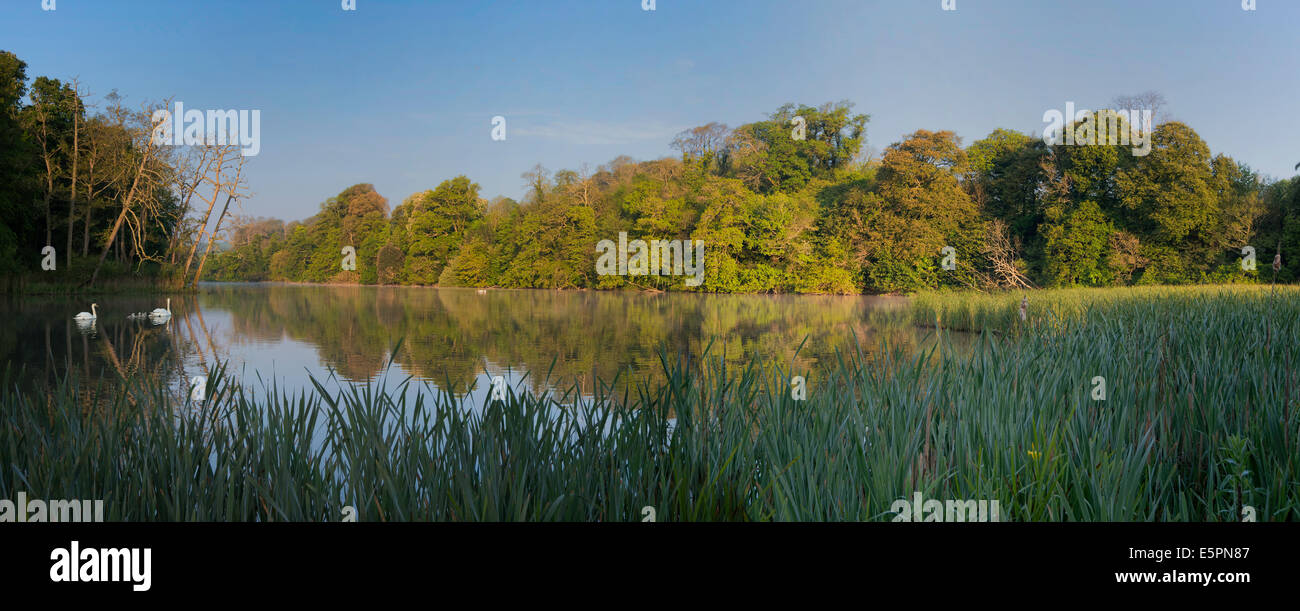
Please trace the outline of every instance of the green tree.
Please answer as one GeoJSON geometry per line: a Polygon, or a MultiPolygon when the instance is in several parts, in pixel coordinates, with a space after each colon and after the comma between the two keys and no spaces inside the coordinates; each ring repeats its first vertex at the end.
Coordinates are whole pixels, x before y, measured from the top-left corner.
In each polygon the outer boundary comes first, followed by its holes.
{"type": "MultiPolygon", "coordinates": [[[[871,286],[882,291],[910,290],[929,286],[970,283],[969,278],[956,274],[939,274],[939,256],[945,246],[958,247],[972,242],[968,237],[978,224],[978,213],[968,193],[961,185],[958,179],[969,171],[968,160],[953,132],[934,132],[919,130],[902,142],[889,146],[876,175],[877,185],[876,192],[865,197],[865,231],[859,239],[866,244],[867,278],[871,286]]],[[[978,257],[978,250],[967,246],[956,253],[959,261],[968,261],[978,257]]]]}
{"type": "Polygon", "coordinates": [[[819,107],[785,105],[772,114],[769,120],[744,125],[736,129],[727,143],[728,158],[733,177],[739,178],[750,188],[764,194],[776,191],[796,191],[802,189],[815,177],[832,177],[837,170],[845,169],[858,154],[865,138],[867,114],[851,115],[852,103],[842,102],[819,107]],[[802,122],[802,134],[796,136],[796,117],[802,122]]]}
{"type": "Polygon", "coordinates": [[[1115,179],[1119,199],[1131,222],[1125,224],[1146,244],[1164,253],[1157,257],[1153,250],[1150,258],[1162,275],[1176,274],[1189,281],[1185,274],[1197,270],[1209,270],[1220,258],[1220,236],[1216,236],[1222,211],[1214,189],[1216,185],[1209,148],[1192,129],[1179,122],[1166,122],[1154,131],[1152,149],[1149,155],[1135,158],[1133,167],[1119,170],[1115,179]]]}
{"type": "Polygon", "coordinates": [[[1046,255],[1045,274],[1050,286],[1104,286],[1113,282],[1115,275],[1107,263],[1110,239],[1114,229],[1098,205],[1091,201],[1084,201],[1068,213],[1054,206],[1047,213],[1048,221],[1042,228],[1046,241],[1046,255]]]}
{"type": "Polygon", "coordinates": [[[478,196],[480,186],[463,175],[443,182],[434,190],[426,192],[414,202],[411,209],[404,211],[406,257],[405,261],[406,277],[408,281],[417,284],[436,284],[443,270],[459,248],[465,230],[482,215],[485,204],[478,196]]]}
{"type": "Polygon", "coordinates": [[[16,272],[21,265],[18,254],[21,248],[25,253],[30,244],[23,239],[33,233],[35,217],[29,204],[32,197],[33,176],[31,172],[31,156],[30,143],[20,121],[23,106],[22,101],[26,93],[26,64],[10,52],[0,50],[0,185],[5,185],[0,190],[0,272],[16,272]]]}

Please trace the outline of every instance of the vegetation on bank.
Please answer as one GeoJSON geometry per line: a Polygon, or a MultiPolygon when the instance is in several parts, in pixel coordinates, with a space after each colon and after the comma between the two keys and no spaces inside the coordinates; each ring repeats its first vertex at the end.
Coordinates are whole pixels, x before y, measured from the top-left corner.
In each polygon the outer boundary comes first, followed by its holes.
{"type": "Polygon", "coordinates": [[[941,288],[1085,287],[1274,281],[1289,283],[1300,277],[1300,257],[1284,257],[1276,274],[1271,265],[1277,253],[1300,253],[1300,179],[1271,180],[1223,153],[1214,153],[1189,125],[1169,120],[1153,128],[1149,155],[1134,154],[1132,145],[1077,146],[1049,145],[1029,135],[1001,128],[965,147],[953,132],[922,129],[887,147],[878,159],[864,153],[867,119],[846,102],[817,107],[784,105],[766,119],[732,129],[714,122],[682,133],[674,143],[681,157],[639,162],[623,156],[595,169],[548,171],[539,166],[524,175],[529,190],[523,201],[482,198],[478,184],[460,175],[407,198],[393,210],[369,183],[352,186],[324,203],[319,213],[304,222],[240,218],[231,226],[230,249],[213,258],[209,279],[548,288],[637,288],[756,293],[896,293],[941,288]],[[677,277],[597,275],[597,242],[626,232],[630,240],[702,240],[706,244],[704,284],[690,289],[677,277]],[[342,271],[340,251],[347,245],[357,249],[356,271],[342,271]],[[1257,267],[1242,269],[1243,248],[1254,248],[1257,267]],[[806,139],[796,139],[792,126],[795,116],[807,123],[806,139]],[[952,247],[954,270],[943,270],[944,247],[952,247]]]}
{"type": "MultiPolygon", "coordinates": [[[[1296,385],[1300,340],[1300,305],[1294,292],[1214,288],[1041,294],[1022,333],[982,334],[972,350],[953,351],[941,331],[937,347],[919,350],[892,349],[869,360],[853,349],[814,371],[781,371],[779,362],[724,369],[708,354],[688,362],[663,354],[664,382],[615,393],[602,383],[590,394],[562,390],[546,395],[511,391],[504,402],[469,406],[463,396],[435,391],[411,400],[403,389],[369,385],[331,394],[322,385],[298,395],[233,388],[214,372],[203,405],[147,383],[95,399],[94,388],[68,382],[37,394],[4,384],[0,396],[0,498],[105,498],[109,520],[341,520],[345,506],[354,506],[361,520],[507,520],[638,521],[643,507],[655,507],[658,521],[739,520],[889,520],[892,503],[919,491],[929,500],[997,499],[1004,520],[1239,521],[1253,509],[1258,521],[1300,520],[1300,389],[1296,385]],[[792,401],[789,380],[795,373],[807,376],[807,401],[792,401]],[[1097,375],[1105,380],[1105,400],[1095,399],[1097,375]]],[[[979,326],[1011,330],[999,301],[976,307],[979,326]]],[[[917,301],[921,318],[957,301],[917,301]]]]}
{"type": "MultiPolygon", "coordinates": [[[[1002,128],[966,146],[952,131],[919,129],[874,156],[866,146],[868,118],[847,102],[781,106],[766,118],[733,128],[714,122],[683,132],[671,143],[681,156],[641,162],[623,156],[597,168],[549,171],[539,165],[523,175],[529,192],[520,202],[503,196],[488,201],[468,176],[450,178],[394,207],[369,184],[354,185],[324,203],[316,216],[299,222],[233,216],[247,190],[238,145],[162,146],[152,138],[153,115],[166,101],[129,108],[115,92],[102,96],[98,110],[79,84],[42,76],[28,82],[25,63],[8,51],[0,53],[0,285],[93,288],[98,283],[147,283],[171,289],[193,286],[198,279],[547,288],[638,288],[749,293],[896,293],[938,288],[1000,288],[1139,285],[1268,281],[1293,282],[1300,276],[1300,257],[1284,257],[1276,275],[1269,265],[1278,253],[1300,253],[1300,179],[1267,178],[1223,153],[1214,153],[1190,125],[1167,120],[1152,129],[1149,155],[1135,154],[1133,145],[1065,146],[1002,128]],[[596,244],[625,232],[631,240],[702,240],[706,245],[704,284],[690,289],[677,277],[600,276],[596,272],[596,244]],[[1248,272],[1239,265],[1245,247],[1254,247],[1260,266],[1248,272]],[[343,271],[341,250],[349,245],[357,251],[356,270],[343,271]],[[945,248],[951,248],[955,270],[943,270],[945,248]]],[[[1161,108],[1155,94],[1114,101],[1115,108],[1161,108]]],[[[1064,128],[1093,135],[1099,128],[1083,120],[1064,128]]]]}
{"type": "Polygon", "coordinates": [[[109,260],[100,267],[96,284],[90,285],[88,281],[98,265],[97,258],[74,256],[69,265],[60,264],[60,269],[55,272],[32,271],[0,276],[0,293],[15,295],[90,295],[167,293],[172,294],[196,291],[194,287],[181,285],[172,268],[166,265],[151,262],[140,265],[109,260]]]}
{"type": "MultiPolygon", "coordinates": [[[[985,331],[1006,332],[1025,331],[1039,325],[1075,324],[1087,318],[1093,310],[1106,310],[1118,307],[1133,308],[1141,307],[1158,308],[1174,307],[1181,300],[1192,298],[1223,300],[1224,304],[1261,300],[1268,304],[1296,300],[1300,295],[1300,290],[1294,287],[1244,284],[1189,286],[1125,287],[1099,289],[1079,288],[1030,291],[1010,291],[991,293],[926,291],[912,295],[909,303],[912,322],[924,326],[937,326],[951,330],[977,332],[985,331]],[[1020,317],[1020,307],[1023,299],[1028,299],[1024,321],[1020,317]]],[[[1262,325],[1273,317],[1260,320],[1262,325]]]]}
{"type": "Polygon", "coordinates": [[[153,138],[153,111],[166,103],[147,103],[132,109],[115,90],[101,98],[98,109],[79,83],[41,76],[28,83],[27,65],[12,53],[0,50],[0,286],[8,291],[30,293],[113,292],[128,290],[178,290],[194,286],[220,241],[232,207],[246,194],[239,145],[213,144],[180,147],[164,145],[153,138]]]}

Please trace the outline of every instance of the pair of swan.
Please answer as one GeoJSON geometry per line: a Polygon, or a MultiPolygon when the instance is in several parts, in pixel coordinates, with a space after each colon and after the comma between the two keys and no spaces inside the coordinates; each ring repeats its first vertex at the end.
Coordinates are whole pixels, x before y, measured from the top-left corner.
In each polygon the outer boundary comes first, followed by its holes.
{"type": "MultiPolygon", "coordinates": [[[[128,315],[128,319],[135,320],[142,319],[147,316],[151,321],[158,322],[163,322],[170,318],[172,314],[170,308],[170,298],[167,299],[165,308],[156,308],[147,314],[143,313],[135,313],[128,315]]],[[[92,322],[97,320],[97,304],[91,303],[91,312],[81,312],[74,316],[74,320],[81,322],[92,322]]]]}

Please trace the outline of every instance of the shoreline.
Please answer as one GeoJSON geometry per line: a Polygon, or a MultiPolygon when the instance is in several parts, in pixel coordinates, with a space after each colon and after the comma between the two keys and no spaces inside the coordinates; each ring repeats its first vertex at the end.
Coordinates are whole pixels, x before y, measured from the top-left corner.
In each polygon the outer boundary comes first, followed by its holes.
{"type": "Polygon", "coordinates": [[[770,293],[723,292],[683,291],[626,288],[613,289],[581,288],[498,287],[452,286],[430,285],[342,283],[328,283],[264,280],[262,281],[200,281],[198,285],[275,285],[298,286],[333,287],[412,288],[427,289],[455,289],[493,291],[533,291],[599,293],[632,293],[652,295],[692,294],[699,295],[788,296],[843,297],[911,297],[912,295],[900,293],[851,293],[847,294],[829,293],[770,293]]]}

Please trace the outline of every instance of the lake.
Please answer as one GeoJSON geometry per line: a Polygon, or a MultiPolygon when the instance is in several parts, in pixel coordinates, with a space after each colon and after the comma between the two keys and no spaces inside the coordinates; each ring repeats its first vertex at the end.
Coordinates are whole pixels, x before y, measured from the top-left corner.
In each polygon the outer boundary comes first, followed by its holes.
{"type": "Polygon", "coordinates": [[[204,283],[196,294],[172,296],[172,317],[164,323],[128,319],[129,314],[163,307],[164,298],[153,296],[97,296],[98,318],[93,325],[78,325],[73,315],[90,309],[88,299],[59,296],[9,297],[0,309],[6,321],[0,330],[0,354],[27,382],[50,384],[72,366],[86,380],[116,381],[153,375],[181,386],[194,376],[207,376],[219,361],[247,388],[273,383],[288,392],[311,388],[308,373],[332,388],[385,380],[391,386],[408,376],[433,388],[448,388],[477,402],[495,375],[536,392],[577,385],[585,395],[596,381],[646,381],[661,377],[660,348],[697,359],[703,354],[739,367],[755,356],[800,371],[814,371],[839,351],[860,349],[869,358],[887,346],[916,347],[933,333],[902,321],[906,298],[861,296],[791,296],[525,290],[487,290],[447,288],[204,283]]]}

